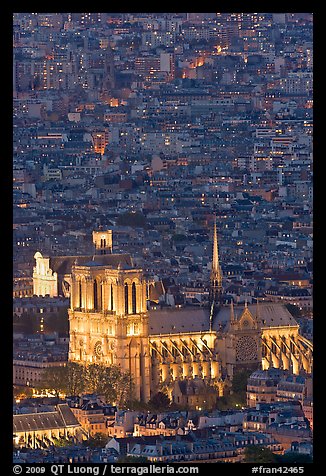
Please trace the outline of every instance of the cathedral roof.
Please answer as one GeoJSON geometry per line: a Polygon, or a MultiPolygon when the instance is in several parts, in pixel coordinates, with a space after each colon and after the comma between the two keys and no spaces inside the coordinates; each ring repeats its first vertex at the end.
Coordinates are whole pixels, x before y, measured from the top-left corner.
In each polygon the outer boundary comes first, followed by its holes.
{"type": "Polygon", "coordinates": [[[63,256],[50,257],[50,268],[55,272],[60,275],[69,274],[71,273],[71,269],[74,264],[81,266],[108,266],[116,268],[120,265],[123,268],[132,266],[132,262],[130,254],[103,254],[105,255],[63,256]]]}
{"type": "MultiPolygon", "coordinates": [[[[215,330],[219,330],[219,329],[221,325],[224,330],[225,326],[228,326],[230,318],[230,306],[222,306],[218,311],[216,315],[212,324],[212,329],[215,330]]],[[[240,311],[237,312],[237,314],[235,310],[235,314],[239,317],[240,313],[240,311]]]]}
{"type": "MultiPolygon", "coordinates": [[[[297,322],[292,315],[283,304],[279,303],[273,303],[268,302],[259,304],[258,310],[259,316],[261,320],[261,326],[263,329],[268,327],[291,326],[298,326],[297,322]]],[[[249,310],[254,317],[257,313],[257,304],[247,305],[249,310]]]]}
{"type": "MultiPolygon", "coordinates": [[[[209,308],[196,308],[186,307],[184,308],[166,308],[158,310],[149,310],[149,335],[167,334],[208,331],[209,329],[209,308]]],[[[258,312],[262,329],[271,327],[298,326],[298,324],[286,307],[280,303],[269,303],[260,303],[258,307],[258,312]]],[[[230,319],[230,306],[222,306],[218,311],[211,329],[217,331],[221,330],[225,332],[228,330],[230,319]]],[[[235,319],[238,320],[244,311],[245,305],[240,306],[234,306],[235,319]]],[[[256,318],[257,312],[257,304],[250,304],[247,307],[253,317],[256,318]]]]}
{"type": "Polygon", "coordinates": [[[209,309],[185,307],[180,309],[168,308],[157,310],[149,310],[149,333],[150,335],[178,333],[209,331],[209,309]]]}
{"type": "MultiPolygon", "coordinates": [[[[258,316],[261,322],[260,324],[262,329],[273,327],[294,326],[298,326],[297,322],[285,306],[281,303],[263,302],[265,303],[259,303],[258,308],[258,316]]],[[[227,330],[230,318],[230,307],[228,306],[220,308],[213,324],[213,329],[218,330],[221,324],[227,330]]],[[[245,305],[238,306],[234,305],[234,310],[235,320],[238,320],[244,311],[245,305]]],[[[257,317],[257,304],[248,304],[247,307],[251,315],[255,318],[257,317]]]]}

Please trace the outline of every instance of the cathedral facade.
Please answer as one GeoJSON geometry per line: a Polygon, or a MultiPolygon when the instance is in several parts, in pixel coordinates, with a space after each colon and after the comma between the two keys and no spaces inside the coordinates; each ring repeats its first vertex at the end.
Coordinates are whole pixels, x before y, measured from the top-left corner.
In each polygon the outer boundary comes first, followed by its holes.
{"type": "MultiPolygon", "coordinates": [[[[302,370],[312,373],[312,343],[300,335],[298,324],[283,304],[266,302],[243,306],[225,305],[222,301],[222,275],[218,257],[218,240],[215,223],[214,230],[210,301],[210,307],[195,308],[191,307],[148,310],[148,288],[142,270],[134,266],[130,255],[112,253],[112,232],[92,233],[96,252],[93,256],[61,257],[61,267],[65,272],[62,276],[69,286],[70,307],[69,312],[70,337],[69,360],[80,363],[102,363],[106,365],[117,365],[121,370],[130,372],[134,385],[136,399],[146,401],[159,390],[165,388],[170,396],[175,381],[187,379],[199,379],[216,388],[219,395],[223,395],[225,387],[238,369],[247,368],[283,368],[297,374],[302,370]]],[[[50,261],[46,261],[44,283],[55,274],[50,261]]],[[[35,280],[42,289],[42,270],[37,265],[34,271],[35,280]]],[[[42,263],[37,253],[34,258],[42,263]]]]}
{"type": "MultiPolygon", "coordinates": [[[[107,365],[115,364],[123,371],[128,371],[132,376],[135,389],[135,398],[146,402],[150,397],[150,354],[148,334],[148,318],[146,294],[146,283],[143,278],[141,270],[120,264],[116,266],[107,259],[104,265],[97,255],[94,261],[80,265],[73,265],[72,270],[71,304],[69,309],[70,341],[69,360],[81,363],[103,363],[107,365]]],[[[119,255],[110,255],[115,257],[119,255]]]]}

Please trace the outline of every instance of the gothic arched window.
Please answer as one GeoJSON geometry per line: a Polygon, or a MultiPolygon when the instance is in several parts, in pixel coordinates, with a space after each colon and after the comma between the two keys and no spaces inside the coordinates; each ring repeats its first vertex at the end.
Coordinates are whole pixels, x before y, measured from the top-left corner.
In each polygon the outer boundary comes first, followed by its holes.
{"type": "Polygon", "coordinates": [[[135,314],[136,312],[136,286],[134,282],[132,285],[132,313],[135,314]]]}
{"type": "Polygon", "coordinates": [[[128,289],[128,285],[126,282],[125,287],[125,314],[128,314],[129,312],[129,296],[128,289]]]}
{"type": "Polygon", "coordinates": [[[82,284],[80,280],[79,283],[79,306],[78,306],[81,310],[82,306],[82,284]]]}
{"type": "Polygon", "coordinates": [[[111,303],[110,310],[113,311],[113,304],[114,306],[113,297],[113,285],[112,283],[110,288],[111,300],[110,298],[111,303]]]}
{"type": "Polygon", "coordinates": [[[99,297],[98,302],[99,306],[99,310],[102,310],[103,308],[103,282],[100,282],[99,293],[99,297]]]}
{"type": "Polygon", "coordinates": [[[94,280],[93,285],[93,293],[94,303],[93,307],[96,311],[98,308],[98,289],[97,282],[98,281],[94,280]]]}
{"type": "Polygon", "coordinates": [[[101,237],[100,245],[101,251],[100,253],[102,254],[106,254],[106,241],[105,237],[103,240],[101,237]]]}

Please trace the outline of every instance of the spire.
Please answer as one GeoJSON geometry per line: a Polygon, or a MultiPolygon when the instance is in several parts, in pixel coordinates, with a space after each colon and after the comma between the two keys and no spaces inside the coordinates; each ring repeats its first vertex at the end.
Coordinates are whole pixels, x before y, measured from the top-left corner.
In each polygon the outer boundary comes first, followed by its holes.
{"type": "Polygon", "coordinates": [[[219,272],[219,263],[218,250],[218,246],[217,229],[216,218],[215,216],[214,227],[213,246],[213,255],[212,272],[217,273],[219,272]]]}
{"type": "Polygon", "coordinates": [[[210,278],[210,304],[214,303],[213,309],[217,310],[217,308],[221,305],[222,285],[222,275],[221,268],[219,263],[218,246],[217,228],[216,221],[216,216],[215,218],[214,224],[213,243],[213,253],[212,266],[210,278]]]}
{"type": "Polygon", "coordinates": [[[215,218],[214,224],[213,245],[213,257],[212,264],[211,277],[211,281],[213,286],[221,287],[222,283],[222,277],[221,268],[219,264],[218,243],[217,231],[216,216],[215,218]]]}

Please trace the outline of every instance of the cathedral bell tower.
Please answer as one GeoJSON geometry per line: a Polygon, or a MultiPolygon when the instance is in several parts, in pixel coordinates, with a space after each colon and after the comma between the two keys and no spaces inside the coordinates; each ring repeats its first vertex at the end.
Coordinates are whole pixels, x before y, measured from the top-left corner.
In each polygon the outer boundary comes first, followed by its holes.
{"type": "Polygon", "coordinates": [[[112,252],[112,230],[94,230],[92,234],[93,239],[93,243],[95,247],[95,254],[111,254],[112,252]]]}
{"type": "MultiPolygon", "coordinates": [[[[69,360],[87,365],[91,363],[100,363],[108,366],[116,365],[124,372],[129,372],[132,378],[134,386],[134,398],[145,402],[149,400],[150,392],[149,368],[150,364],[148,341],[148,318],[146,300],[146,283],[141,269],[134,268],[119,261],[123,255],[107,254],[103,256],[95,255],[93,260],[82,265],[75,264],[72,268],[72,284],[71,303],[69,312],[70,337],[69,360]]],[[[99,240],[105,239],[99,235],[99,240]]]]}
{"type": "Polygon", "coordinates": [[[221,267],[219,263],[218,244],[217,227],[215,218],[214,226],[213,241],[213,256],[211,273],[210,278],[210,293],[209,300],[211,312],[210,313],[210,318],[211,324],[218,310],[222,303],[222,274],[221,267]]]}

